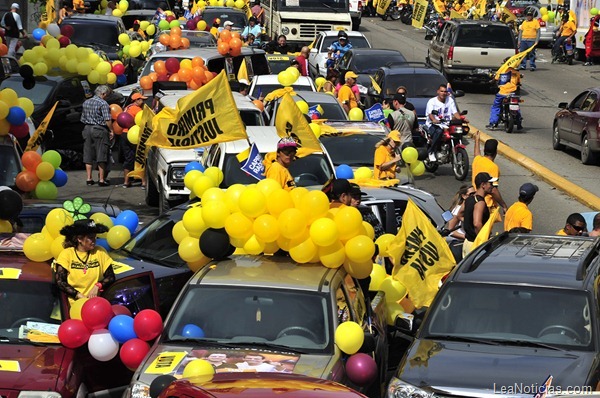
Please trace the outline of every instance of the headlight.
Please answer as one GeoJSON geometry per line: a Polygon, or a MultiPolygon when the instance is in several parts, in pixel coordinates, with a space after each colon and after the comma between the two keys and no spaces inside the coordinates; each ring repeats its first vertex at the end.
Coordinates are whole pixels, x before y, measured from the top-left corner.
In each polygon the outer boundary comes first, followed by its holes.
{"type": "Polygon", "coordinates": [[[366,95],[368,92],[368,88],[362,85],[358,84],[357,83],[358,89],[360,94],[366,95]]]}
{"type": "Polygon", "coordinates": [[[395,377],[394,376],[391,380],[387,390],[387,398],[433,398],[433,393],[429,393],[410,384],[406,383],[395,377]]]}
{"type": "Polygon", "coordinates": [[[18,396],[18,398],[61,398],[61,394],[57,393],[58,392],[42,391],[21,391],[18,396]]]}
{"type": "Polygon", "coordinates": [[[290,31],[288,27],[283,27],[281,31],[283,35],[288,35],[290,31]]]}
{"type": "Polygon", "coordinates": [[[173,167],[170,172],[169,175],[169,182],[183,182],[184,177],[185,173],[185,169],[183,168],[177,167],[173,167]]]}
{"type": "Polygon", "coordinates": [[[131,398],[148,398],[150,397],[149,392],[149,386],[145,384],[137,382],[136,381],[131,388],[131,398]]]}

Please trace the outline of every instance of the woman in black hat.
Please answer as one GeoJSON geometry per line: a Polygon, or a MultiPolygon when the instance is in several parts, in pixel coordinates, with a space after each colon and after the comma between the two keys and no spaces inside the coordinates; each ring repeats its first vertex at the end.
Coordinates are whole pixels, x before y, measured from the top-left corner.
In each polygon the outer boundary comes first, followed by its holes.
{"type": "Polygon", "coordinates": [[[74,224],[63,227],[59,233],[65,236],[64,249],[55,261],[57,286],[68,295],[70,303],[81,298],[92,298],[98,296],[103,289],[113,283],[115,279],[112,263],[112,258],[103,250],[96,247],[96,235],[107,232],[108,228],[101,224],[97,224],[92,220],[87,219],[83,220],[77,220],[74,224]]]}

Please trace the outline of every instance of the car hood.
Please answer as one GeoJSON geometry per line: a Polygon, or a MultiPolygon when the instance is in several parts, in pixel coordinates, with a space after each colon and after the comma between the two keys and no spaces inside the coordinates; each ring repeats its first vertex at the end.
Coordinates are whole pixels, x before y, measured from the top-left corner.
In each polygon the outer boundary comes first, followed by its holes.
{"type": "Polygon", "coordinates": [[[151,271],[153,274],[155,280],[183,273],[190,272],[190,270],[186,265],[179,268],[158,265],[158,264],[151,262],[128,257],[126,252],[122,250],[111,252],[109,254],[117,263],[117,268],[115,272],[117,279],[121,279],[139,273],[151,271]]]}
{"type": "MultiPolygon", "coordinates": [[[[549,375],[553,376],[553,386],[587,386],[588,375],[596,356],[593,352],[557,351],[542,348],[518,347],[502,345],[488,345],[430,340],[415,340],[402,362],[397,377],[403,381],[422,388],[438,390],[446,390],[466,389],[489,393],[495,389],[497,394],[503,386],[508,387],[515,386],[516,383],[524,385],[542,385],[549,375]]],[[[532,397],[534,393],[526,396],[532,397]]]]}
{"type": "Polygon", "coordinates": [[[57,381],[62,368],[67,349],[59,344],[43,346],[35,346],[23,344],[2,344],[0,347],[0,361],[6,361],[3,366],[10,368],[18,363],[18,368],[21,371],[0,371],[0,385],[4,388],[22,390],[55,391],[57,387],[57,381]]]}

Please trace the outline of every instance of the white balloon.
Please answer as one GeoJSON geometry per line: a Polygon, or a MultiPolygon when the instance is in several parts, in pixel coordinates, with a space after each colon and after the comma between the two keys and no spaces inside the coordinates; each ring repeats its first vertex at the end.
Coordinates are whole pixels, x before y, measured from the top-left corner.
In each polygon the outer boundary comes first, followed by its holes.
{"type": "Polygon", "coordinates": [[[47,32],[54,37],[57,38],[60,36],[60,29],[59,25],[55,23],[52,23],[47,26],[47,32]]]}
{"type": "Polygon", "coordinates": [[[111,360],[118,354],[119,348],[119,343],[111,335],[107,329],[97,329],[92,332],[88,342],[88,349],[90,353],[96,360],[105,362],[111,360]]]}

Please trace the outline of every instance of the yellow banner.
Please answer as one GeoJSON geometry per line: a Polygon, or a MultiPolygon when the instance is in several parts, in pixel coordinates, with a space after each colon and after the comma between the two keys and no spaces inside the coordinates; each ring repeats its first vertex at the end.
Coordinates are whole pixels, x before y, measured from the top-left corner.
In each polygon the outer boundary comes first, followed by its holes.
{"type": "Polygon", "coordinates": [[[154,131],[147,140],[146,145],[167,148],[194,148],[208,146],[217,143],[239,140],[248,138],[234,99],[224,69],[219,75],[193,93],[178,100],[176,109],[166,107],[157,114],[153,120],[154,131]]]}
{"type": "Polygon", "coordinates": [[[19,372],[21,371],[19,362],[15,360],[0,360],[0,371],[15,372],[19,372]]]}
{"type": "Polygon", "coordinates": [[[433,0],[433,4],[434,8],[439,15],[443,15],[444,14],[446,10],[446,6],[443,0],[433,0]]]}
{"type": "Polygon", "coordinates": [[[517,20],[516,19],[516,17],[507,7],[503,7],[502,9],[501,20],[502,22],[506,23],[517,20]]]}
{"type": "Polygon", "coordinates": [[[388,245],[388,252],[393,259],[394,267],[392,271],[392,277],[407,287],[409,298],[417,308],[430,305],[438,290],[441,278],[452,270],[456,263],[447,243],[438,232],[429,219],[410,199],[402,218],[402,224],[395,239],[388,245]]]}
{"type": "Polygon", "coordinates": [[[140,179],[144,176],[145,171],[146,159],[149,147],[146,143],[153,132],[153,119],[155,115],[151,108],[145,105],[142,111],[142,125],[140,129],[139,141],[136,147],[134,170],[129,173],[129,177],[134,177],[140,179]]]}
{"type": "Polygon", "coordinates": [[[497,71],[495,75],[496,81],[499,77],[499,75],[505,72],[510,68],[514,68],[517,69],[521,62],[524,57],[537,46],[535,44],[524,51],[516,54],[509,58],[497,71]]]}
{"type": "Polygon", "coordinates": [[[451,10],[450,15],[450,19],[454,19],[452,20],[459,19],[464,19],[466,18],[465,15],[462,14],[454,10],[451,10]]]}
{"type": "Polygon", "coordinates": [[[158,355],[145,371],[145,373],[150,374],[168,374],[173,373],[182,360],[186,357],[187,353],[185,352],[163,352],[158,355]]]}
{"type": "Polygon", "coordinates": [[[49,123],[52,117],[58,103],[58,100],[48,113],[40,124],[36,129],[34,133],[30,138],[27,144],[25,151],[36,151],[39,147],[42,142],[47,129],[49,123]]]}
{"type": "Polygon", "coordinates": [[[500,207],[497,207],[492,213],[487,222],[483,226],[477,235],[471,247],[471,251],[475,249],[478,246],[484,243],[489,240],[492,230],[493,226],[495,222],[500,221],[500,212],[499,214],[500,207]]]}
{"type": "Polygon", "coordinates": [[[385,15],[386,12],[390,5],[391,1],[392,0],[382,0],[377,3],[376,13],[379,15],[385,15]]]}
{"type": "Polygon", "coordinates": [[[377,94],[381,94],[382,89],[381,88],[378,84],[373,77],[374,76],[369,75],[370,80],[373,88],[376,92],[377,94]]]}
{"type": "Polygon", "coordinates": [[[292,137],[298,144],[298,156],[304,155],[308,155],[309,153],[322,151],[319,141],[310,127],[308,122],[292,98],[289,94],[284,94],[281,100],[275,116],[275,124],[279,137],[292,137]]]}
{"type": "Polygon", "coordinates": [[[0,269],[0,279],[19,279],[21,273],[21,269],[19,268],[3,267],[1,268],[0,269]]]}
{"type": "Polygon", "coordinates": [[[418,28],[422,28],[424,24],[428,4],[428,0],[415,0],[414,7],[412,22],[412,26],[418,28]]]}

